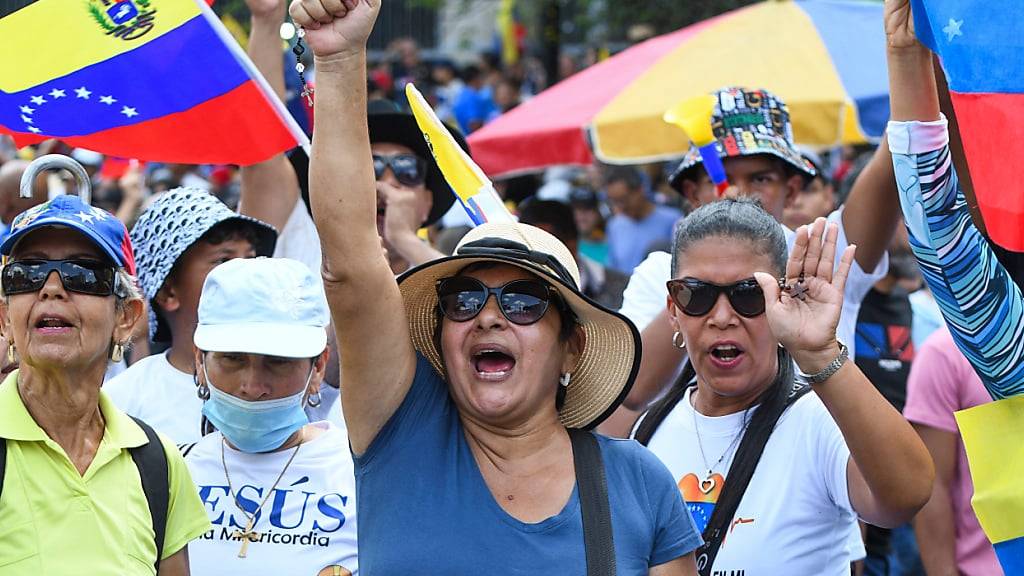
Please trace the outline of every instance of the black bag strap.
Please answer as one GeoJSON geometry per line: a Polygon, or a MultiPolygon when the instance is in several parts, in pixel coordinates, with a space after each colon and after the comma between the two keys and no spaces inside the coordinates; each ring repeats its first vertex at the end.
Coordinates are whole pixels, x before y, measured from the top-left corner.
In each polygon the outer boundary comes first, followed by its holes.
{"type": "Polygon", "coordinates": [[[609,501],[603,460],[597,440],[591,432],[575,429],[568,429],[572,447],[576,478],[581,508],[582,523],[588,576],[615,576],[617,571],[609,501]]]}
{"type": "Polygon", "coordinates": [[[703,534],[705,544],[698,550],[696,556],[699,576],[708,576],[726,533],[754,473],[767,443],[779,419],[786,409],[811,389],[810,385],[797,383],[788,378],[792,385],[785,388],[777,382],[764,397],[741,440],[727,474],[727,479],[703,534]]]}
{"type": "Polygon", "coordinates": [[[688,357],[682,371],[670,389],[641,416],[642,420],[637,428],[633,438],[646,447],[654,434],[668,415],[683,398],[687,389],[693,382],[696,374],[688,357]]]}
{"type": "Polygon", "coordinates": [[[3,488],[5,476],[6,465],[7,443],[6,439],[0,437],[0,498],[2,498],[3,488]]]}
{"type": "Polygon", "coordinates": [[[138,469],[142,487],[147,500],[152,521],[156,548],[155,565],[158,573],[163,549],[167,521],[169,498],[169,477],[167,457],[161,441],[155,431],[148,424],[137,418],[131,417],[145,432],[148,443],[128,450],[138,469]]]}

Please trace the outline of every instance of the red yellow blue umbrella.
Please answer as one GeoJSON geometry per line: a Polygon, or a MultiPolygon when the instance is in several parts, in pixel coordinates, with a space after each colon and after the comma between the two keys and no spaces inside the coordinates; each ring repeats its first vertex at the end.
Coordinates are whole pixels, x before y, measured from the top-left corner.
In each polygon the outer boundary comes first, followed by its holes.
{"type": "Polygon", "coordinates": [[[663,113],[681,100],[731,85],[771,89],[789,104],[796,141],[813,147],[870,141],[882,136],[888,116],[888,90],[881,2],[850,0],[769,0],[660,36],[630,48],[559,83],[472,134],[469,139],[474,158],[489,176],[530,171],[561,164],[590,164],[595,159],[610,163],[636,163],[677,158],[686,152],[690,143],[678,128],[663,122],[663,113]]]}

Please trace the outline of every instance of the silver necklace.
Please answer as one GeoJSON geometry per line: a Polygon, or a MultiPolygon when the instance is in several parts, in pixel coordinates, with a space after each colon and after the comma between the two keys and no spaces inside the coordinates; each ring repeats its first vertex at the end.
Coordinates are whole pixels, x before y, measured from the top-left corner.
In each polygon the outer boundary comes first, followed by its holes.
{"type": "Polygon", "coordinates": [[[749,406],[744,412],[744,424],[726,449],[712,466],[708,466],[707,460],[704,452],[697,420],[696,396],[691,393],[693,401],[693,424],[697,437],[699,450],[703,464],[707,470],[705,479],[700,482],[698,488],[703,494],[708,494],[715,489],[717,482],[713,476],[714,468],[718,467],[727,456],[731,454],[744,434],[750,422],[749,417],[749,406]]]}

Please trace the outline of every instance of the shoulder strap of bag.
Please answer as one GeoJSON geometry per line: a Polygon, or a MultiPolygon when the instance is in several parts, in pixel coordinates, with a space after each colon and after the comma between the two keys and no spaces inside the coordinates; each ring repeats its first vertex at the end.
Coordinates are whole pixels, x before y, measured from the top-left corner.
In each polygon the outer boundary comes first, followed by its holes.
{"type": "Polygon", "coordinates": [[[576,478],[581,509],[583,532],[588,576],[616,576],[616,560],[604,464],[598,443],[592,432],[575,429],[568,429],[572,447],[576,478]]]}
{"type": "Polygon", "coordinates": [[[3,487],[5,475],[6,465],[6,454],[7,452],[6,439],[0,437],[0,497],[2,497],[3,487]]]}
{"type": "Polygon", "coordinates": [[[158,573],[163,549],[168,511],[169,497],[169,476],[167,459],[162,443],[154,430],[148,424],[137,418],[131,417],[144,431],[148,440],[147,444],[129,449],[130,454],[138,469],[143,490],[147,500],[153,525],[156,554],[155,565],[158,573]]]}
{"type": "Polygon", "coordinates": [[[792,387],[785,390],[777,390],[764,399],[741,440],[727,474],[727,479],[703,534],[704,544],[697,552],[698,575],[703,576],[709,575],[722,542],[762,455],[767,442],[779,419],[785,410],[811,389],[810,385],[793,382],[792,387]]]}
{"type": "Polygon", "coordinates": [[[642,420],[633,437],[642,445],[647,446],[657,430],[668,415],[685,395],[685,391],[691,384],[695,376],[695,372],[688,358],[681,373],[667,393],[654,403],[642,416],[642,420]]]}

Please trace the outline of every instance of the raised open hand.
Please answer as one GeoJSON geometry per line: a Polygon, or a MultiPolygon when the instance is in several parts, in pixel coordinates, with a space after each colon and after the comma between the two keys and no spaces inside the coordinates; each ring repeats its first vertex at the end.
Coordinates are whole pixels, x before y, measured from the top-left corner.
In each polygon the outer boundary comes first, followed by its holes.
{"type": "Polygon", "coordinates": [[[805,225],[796,230],[796,240],[787,263],[785,288],[780,287],[778,280],[766,273],[755,273],[755,277],[765,294],[767,319],[773,334],[790,353],[804,372],[817,372],[834,359],[838,350],[836,331],[843,303],[843,291],[853,261],[855,246],[850,245],[842,255],[838,268],[834,267],[839,226],[819,217],[808,230],[805,225]]]}
{"type": "Polygon", "coordinates": [[[888,46],[893,49],[916,48],[923,48],[916,36],[915,32],[910,0],[886,0],[884,8],[884,22],[888,46]]]}
{"type": "Polygon", "coordinates": [[[295,24],[305,29],[305,39],[316,56],[321,58],[359,52],[364,50],[381,5],[381,0],[293,0],[289,8],[289,12],[295,24]]]}

